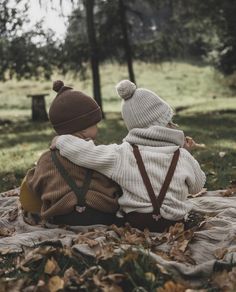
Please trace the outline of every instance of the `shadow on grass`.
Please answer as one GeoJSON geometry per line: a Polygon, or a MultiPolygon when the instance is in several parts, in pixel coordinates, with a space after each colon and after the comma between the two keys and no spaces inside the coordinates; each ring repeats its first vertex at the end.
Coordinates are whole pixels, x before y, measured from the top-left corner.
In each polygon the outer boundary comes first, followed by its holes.
{"type": "Polygon", "coordinates": [[[235,152],[236,144],[236,111],[228,110],[226,111],[216,111],[205,114],[186,115],[182,116],[176,116],[176,121],[184,131],[186,135],[193,137],[198,143],[204,143],[207,148],[196,150],[192,153],[200,163],[207,176],[207,180],[206,187],[212,190],[224,188],[228,186],[230,182],[236,178],[236,150],[235,152]]]}

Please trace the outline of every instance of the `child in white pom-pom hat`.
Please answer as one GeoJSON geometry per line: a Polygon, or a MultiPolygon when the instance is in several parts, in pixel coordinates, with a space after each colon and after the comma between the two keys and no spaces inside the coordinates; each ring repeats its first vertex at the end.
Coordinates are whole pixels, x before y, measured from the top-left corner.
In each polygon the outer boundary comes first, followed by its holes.
{"type": "Polygon", "coordinates": [[[205,183],[205,176],[198,163],[185,148],[186,142],[183,132],[172,126],[173,111],[169,105],[153,92],[143,88],[136,88],[135,84],[127,80],[122,80],[116,87],[118,95],[123,98],[122,107],[122,116],[129,133],[124,139],[122,144],[101,145],[97,146],[91,141],[86,141],[70,135],[60,136],[52,142],[52,145],[60,150],[60,154],[78,165],[93,169],[105,175],[115,181],[122,187],[123,195],[119,198],[120,210],[117,215],[123,217],[134,227],[141,229],[148,228],[152,231],[162,232],[173,223],[183,220],[193,206],[187,199],[188,194],[194,194],[200,192],[205,183]]]}

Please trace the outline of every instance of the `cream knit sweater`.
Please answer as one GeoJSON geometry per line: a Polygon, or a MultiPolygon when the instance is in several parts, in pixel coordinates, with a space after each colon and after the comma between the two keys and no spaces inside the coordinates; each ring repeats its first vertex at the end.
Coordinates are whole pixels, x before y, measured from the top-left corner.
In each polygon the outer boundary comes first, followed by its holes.
{"type": "Polygon", "coordinates": [[[136,161],[130,143],[136,143],[139,147],[144,163],[156,196],[158,196],[161,187],[163,183],[169,166],[175,150],[180,147],[180,157],[173,177],[160,211],[163,218],[171,220],[181,220],[192,208],[191,202],[186,199],[189,193],[194,194],[201,191],[205,183],[205,175],[202,171],[198,163],[188,151],[182,148],[184,141],[184,135],[182,131],[154,125],[148,128],[140,129],[136,128],[131,130],[121,145],[114,144],[97,146],[91,141],[86,141],[70,135],[64,135],[59,137],[55,146],[60,150],[61,155],[78,165],[96,170],[117,182],[121,187],[123,191],[123,195],[119,198],[120,210],[118,216],[122,216],[122,212],[128,213],[134,211],[144,213],[152,212],[153,209],[146,189],[138,169],[136,161]]]}

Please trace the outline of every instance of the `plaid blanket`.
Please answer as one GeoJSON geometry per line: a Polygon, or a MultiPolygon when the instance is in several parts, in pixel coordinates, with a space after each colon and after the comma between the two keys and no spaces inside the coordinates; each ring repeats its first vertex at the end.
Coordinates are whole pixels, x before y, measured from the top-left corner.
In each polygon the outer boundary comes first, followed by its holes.
{"type": "Polygon", "coordinates": [[[60,242],[63,246],[67,246],[71,248],[75,254],[95,257],[103,255],[109,245],[109,252],[119,253],[126,248],[141,249],[143,253],[148,253],[158,264],[177,278],[189,281],[196,286],[200,285],[203,278],[209,277],[216,267],[222,265],[229,265],[236,262],[236,194],[232,193],[228,196],[227,192],[223,191],[209,191],[190,198],[194,206],[194,212],[202,215],[200,222],[193,222],[192,227],[185,231],[180,223],[172,227],[166,233],[160,234],[139,231],[128,226],[122,227],[97,225],[85,227],[55,226],[51,225],[45,226],[32,226],[26,223],[23,219],[22,212],[19,202],[19,190],[16,189],[0,194],[0,254],[22,253],[24,250],[29,249],[44,243],[60,242]],[[116,244],[119,240],[120,245],[116,244]]]}

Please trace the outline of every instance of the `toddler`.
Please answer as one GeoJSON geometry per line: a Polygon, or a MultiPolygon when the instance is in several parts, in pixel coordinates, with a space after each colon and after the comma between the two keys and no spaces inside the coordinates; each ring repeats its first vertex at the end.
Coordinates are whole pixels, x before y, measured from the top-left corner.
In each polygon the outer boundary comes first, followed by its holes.
{"type": "MultiPolygon", "coordinates": [[[[119,207],[118,202],[118,197],[121,193],[120,188],[116,183],[102,174],[85,167],[79,166],[62,157],[57,151],[46,151],[40,158],[36,167],[28,171],[20,192],[20,200],[25,214],[39,214],[42,220],[55,224],[81,225],[102,224],[110,224],[114,223],[116,217],[115,215],[119,207]]],[[[97,123],[102,119],[101,110],[94,99],[79,91],[75,91],[71,87],[65,86],[62,81],[55,81],[52,88],[58,93],[51,105],[49,112],[49,118],[54,128],[58,135],[70,134],[74,137],[78,137],[82,140],[95,140],[97,132],[97,123]]],[[[75,155],[84,156],[82,152],[75,155]]]]}

